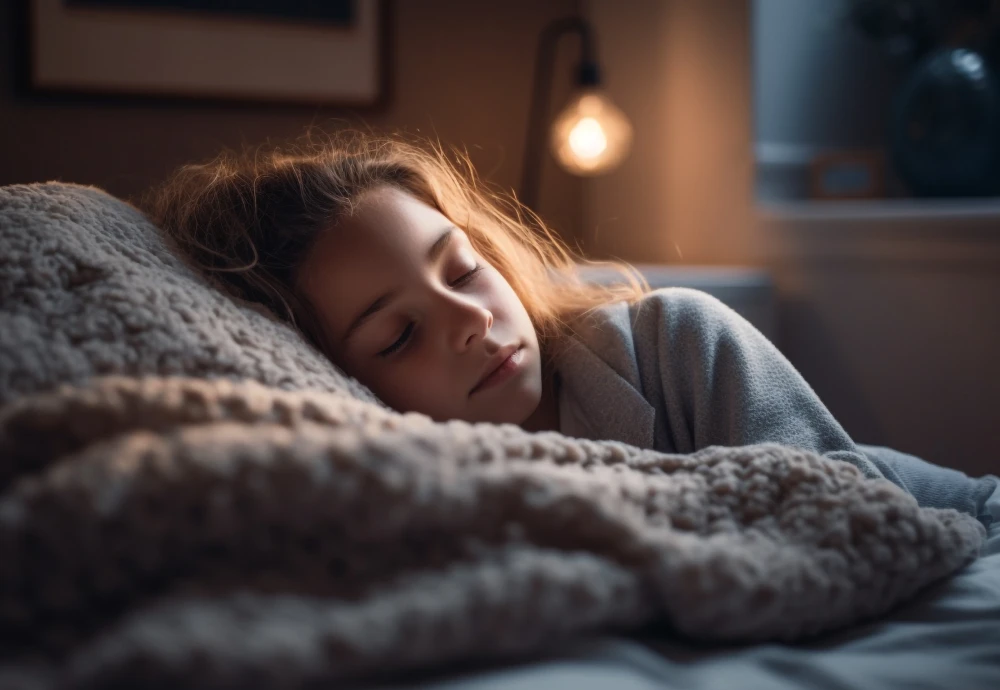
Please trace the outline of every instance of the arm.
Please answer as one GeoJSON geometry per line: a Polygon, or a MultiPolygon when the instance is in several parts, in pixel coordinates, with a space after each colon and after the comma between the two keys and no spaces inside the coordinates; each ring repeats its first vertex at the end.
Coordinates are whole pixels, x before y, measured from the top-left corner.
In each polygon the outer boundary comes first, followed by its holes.
{"type": "Polygon", "coordinates": [[[1000,478],[990,475],[974,479],[959,471],[941,467],[890,448],[855,444],[791,363],[756,328],[716,298],[694,290],[674,288],[655,292],[631,309],[632,328],[642,384],[648,397],[659,395],[655,408],[665,411],[666,441],[681,452],[691,452],[709,445],[733,446],[769,442],[801,448],[857,466],[867,477],[888,479],[915,497],[920,505],[956,509],[974,516],[988,526],[992,519],[985,503],[997,489],[1000,478]]]}
{"type": "Polygon", "coordinates": [[[716,298],[696,290],[673,288],[656,291],[630,308],[630,314],[642,384],[649,399],[659,396],[654,405],[665,412],[665,425],[669,445],[686,454],[710,445],[736,446],[770,442],[801,448],[858,466],[869,478],[884,476],[852,440],[789,361],[756,328],[716,298]]]}

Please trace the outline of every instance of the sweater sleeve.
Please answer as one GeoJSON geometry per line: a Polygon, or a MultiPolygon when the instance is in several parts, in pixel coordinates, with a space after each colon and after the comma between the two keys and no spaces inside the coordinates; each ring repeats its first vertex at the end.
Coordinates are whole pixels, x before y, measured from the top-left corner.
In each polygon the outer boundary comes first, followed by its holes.
{"type": "Polygon", "coordinates": [[[666,417],[661,428],[669,437],[664,443],[685,454],[711,445],[734,446],[771,442],[800,448],[856,465],[866,476],[877,478],[885,476],[857,446],[794,367],[764,335],[733,310],[707,293],[685,288],[669,288],[655,291],[629,309],[640,378],[645,394],[666,417]]]}

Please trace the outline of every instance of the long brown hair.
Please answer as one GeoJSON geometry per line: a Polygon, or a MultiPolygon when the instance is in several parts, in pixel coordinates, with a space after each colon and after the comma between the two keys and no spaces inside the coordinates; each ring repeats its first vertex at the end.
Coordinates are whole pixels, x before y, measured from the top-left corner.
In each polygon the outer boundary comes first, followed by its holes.
{"type": "Polygon", "coordinates": [[[185,165],[143,196],[138,204],[178,245],[194,264],[241,298],[261,303],[302,331],[321,351],[326,349],[312,307],[295,288],[297,271],[320,232],[345,214],[353,213],[363,192],[386,184],[407,192],[442,213],[466,232],[474,249],[503,275],[520,299],[534,324],[542,353],[549,362],[577,317],[612,301],[637,301],[650,288],[637,270],[621,262],[589,262],[574,253],[537,215],[511,196],[493,190],[481,181],[466,154],[448,154],[435,142],[412,143],[401,136],[379,136],[355,131],[322,137],[309,136],[289,146],[260,147],[240,153],[225,151],[209,162],[185,165]],[[622,279],[612,286],[585,283],[577,273],[578,263],[615,268],[622,279]]]}

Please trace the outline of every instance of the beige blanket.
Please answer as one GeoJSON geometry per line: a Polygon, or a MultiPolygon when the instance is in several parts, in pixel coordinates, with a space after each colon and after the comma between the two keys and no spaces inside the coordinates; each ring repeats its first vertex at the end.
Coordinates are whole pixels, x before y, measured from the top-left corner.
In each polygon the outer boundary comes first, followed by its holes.
{"type": "Polygon", "coordinates": [[[418,415],[399,415],[335,394],[283,391],[258,384],[196,379],[118,377],[22,398],[0,410],[0,681],[41,688],[180,686],[282,688],[490,656],[539,650],[558,639],[600,630],[626,630],[657,621],[685,636],[715,641],[795,640],[877,616],[975,558],[985,532],[977,520],[954,511],[923,508],[890,482],[866,480],[854,467],[776,445],[710,448],[689,456],[664,455],[611,442],[581,442],[553,434],[525,435],[505,426],[437,425],[418,415]]]}

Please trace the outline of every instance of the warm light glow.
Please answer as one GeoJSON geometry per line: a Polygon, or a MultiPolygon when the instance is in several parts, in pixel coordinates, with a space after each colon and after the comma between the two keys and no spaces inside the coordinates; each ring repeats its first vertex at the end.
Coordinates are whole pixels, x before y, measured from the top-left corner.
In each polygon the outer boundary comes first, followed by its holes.
{"type": "Polygon", "coordinates": [[[551,143],[554,154],[561,165],[570,172],[579,175],[596,175],[609,171],[618,165],[627,155],[631,144],[632,128],[624,114],[598,89],[586,89],[576,95],[556,118],[551,131],[551,143]]]}
{"type": "Polygon", "coordinates": [[[595,158],[607,149],[607,138],[599,122],[591,117],[584,117],[574,126],[569,135],[568,142],[574,153],[580,158],[589,159],[595,158]]]}

